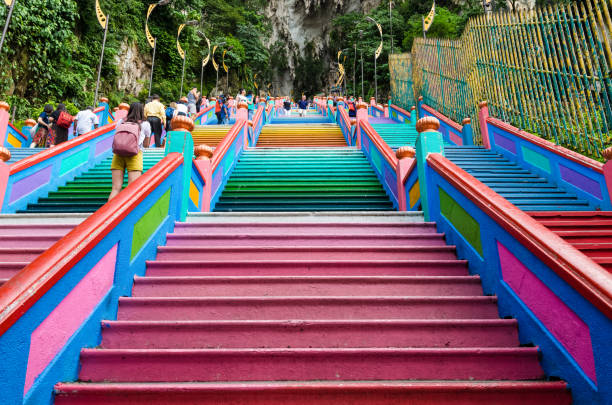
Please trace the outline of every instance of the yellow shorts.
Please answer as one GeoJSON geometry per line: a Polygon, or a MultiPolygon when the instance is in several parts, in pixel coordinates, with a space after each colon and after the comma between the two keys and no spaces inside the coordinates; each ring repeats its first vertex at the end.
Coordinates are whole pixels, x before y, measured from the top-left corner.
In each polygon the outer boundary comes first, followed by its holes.
{"type": "Polygon", "coordinates": [[[127,169],[128,172],[133,171],[143,171],[143,153],[141,150],[136,156],[127,157],[119,156],[115,154],[112,161],[111,166],[111,170],[119,170],[123,171],[127,169]]]}

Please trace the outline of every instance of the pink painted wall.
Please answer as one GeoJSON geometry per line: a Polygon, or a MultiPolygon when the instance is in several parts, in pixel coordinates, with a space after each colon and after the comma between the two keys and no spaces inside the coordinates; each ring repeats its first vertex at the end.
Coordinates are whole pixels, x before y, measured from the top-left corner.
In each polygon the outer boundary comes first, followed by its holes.
{"type": "Polygon", "coordinates": [[[582,369],[586,375],[596,383],[595,365],[590,333],[588,326],[520,261],[504,246],[498,242],[498,249],[503,279],[520,298],[524,303],[562,345],[582,369]]]}
{"type": "Polygon", "coordinates": [[[60,352],[70,338],[90,315],[113,285],[117,252],[116,244],[89,272],[64,299],[34,331],[31,336],[31,341],[24,390],[24,395],[30,389],[38,375],[43,372],[56,355],[60,352]]]}

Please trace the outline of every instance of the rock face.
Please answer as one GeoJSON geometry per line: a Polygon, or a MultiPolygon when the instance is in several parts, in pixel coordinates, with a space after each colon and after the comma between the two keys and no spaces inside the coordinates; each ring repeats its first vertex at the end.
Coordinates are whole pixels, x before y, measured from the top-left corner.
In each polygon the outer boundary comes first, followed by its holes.
{"type": "Polygon", "coordinates": [[[115,58],[116,65],[118,69],[119,73],[118,79],[116,84],[119,91],[124,91],[129,94],[139,94],[147,83],[150,77],[152,60],[152,55],[141,53],[135,43],[123,42],[118,53],[115,58]]]}
{"type": "Polygon", "coordinates": [[[332,21],[336,16],[355,11],[360,11],[368,12],[383,0],[270,0],[265,10],[265,15],[269,19],[273,33],[267,46],[279,41],[286,45],[289,67],[288,72],[277,74],[274,80],[275,92],[279,94],[291,94],[295,70],[294,61],[295,57],[302,54],[306,44],[313,43],[315,48],[326,64],[331,62],[328,57],[329,36],[332,26],[332,21]]]}

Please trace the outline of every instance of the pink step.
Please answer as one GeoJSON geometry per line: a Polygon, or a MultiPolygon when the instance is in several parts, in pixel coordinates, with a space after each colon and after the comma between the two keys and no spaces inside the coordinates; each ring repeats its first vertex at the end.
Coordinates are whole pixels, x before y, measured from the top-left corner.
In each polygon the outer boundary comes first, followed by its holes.
{"type": "Polygon", "coordinates": [[[396,260],[443,259],[450,260],[456,258],[454,246],[428,246],[394,247],[390,248],[380,247],[355,246],[335,247],[306,247],[242,248],[196,247],[174,247],[167,246],[158,248],[157,261],[190,259],[203,261],[216,260],[298,260],[302,259],[317,260],[340,260],[349,258],[353,260],[396,260]]]}
{"type": "Polygon", "coordinates": [[[21,248],[16,246],[9,248],[0,248],[0,262],[27,262],[29,263],[37,257],[47,249],[41,248],[21,248]]]}
{"type": "Polygon", "coordinates": [[[281,260],[237,261],[208,261],[204,264],[199,261],[182,259],[173,261],[147,261],[147,276],[283,276],[287,275],[302,276],[386,276],[458,276],[467,275],[467,261],[463,260],[375,260],[367,261],[345,260],[295,260],[291,261],[281,260]]]}
{"type": "Polygon", "coordinates": [[[52,235],[48,236],[42,235],[23,235],[19,236],[15,235],[11,235],[9,236],[0,236],[0,248],[9,248],[22,247],[46,249],[50,247],[60,239],[64,235],[52,235]]]}
{"type": "Polygon", "coordinates": [[[165,349],[279,347],[305,348],[310,347],[324,348],[393,347],[505,347],[518,346],[517,325],[516,320],[484,319],[482,320],[405,320],[299,321],[143,321],[106,321],[102,323],[103,330],[101,347],[105,349],[165,349]]]}
{"type": "Polygon", "coordinates": [[[530,380],[544,377],[538,358],[538,348],[455,348],[451,349],[431,348],[413,348],[305,349],[293,348],[257,349],[86,349],[81,350],[81,366],[79,377],[80,381],[107,382],[163,382],[196,381],[338,380],[439,380],[443,379],[458,380],[478,379],[487,380],[530,380]]]}
{"type": "Polygon", "coordinates": [[[9,225],[3,224],[0,228],[0,236],[26,236],[30,235],[55,237],[58,239],[65,235],[76,226],[73,224],[42,224],[20,225],[9,225]]]}
{"type": "Polygon", "coordinates": [[[179,235],[187,234],[204,235],[232,235],[240,233],[254,235],[307,235],[312,234],[343,235],[366,235],[375,236],[381,234],[406,235],[426,233],[436,233],[436,223],[408,223],[404,224],[374,223],[331,223],[319,224],[313,223],[309,224],[301,223],[261,223],[257,224],[227,223],[176,223],[174,234],[179,235]]]}
{"type": "Polygon", "coordinates": [[[200,405],[399,405],[472,405],[479,404],[502,405],[571,405],[571,398],[565,382],[507,381],[423,381],[353,381],[330,382],[326,381],[308,382],[272,382],[191,383],[90,383],[86,384],[78,383],[58,384],[56,388],[55,405],[62,405],[200,405]]]}
{"type": "Polygon", "coordinates": [[[403,277],[391,277],[387,276],[371,277],[294,276],[269,276],[267,277],[136,277],[132,295],[136,297],[187,297],[272,296],[462,296],[470,296],[482,294],[479,276],[441,277],[425,277],[421,276],[403,277]]]}
{"type": "Polygon", "coordinates": [[[319,246],[335,247],[356,246],[387,246],[392,247],[415,246],[446,246],[443,234],[427,233],[404,235],[383,234],[377,235],[258,235],[241,234],[231,235],[204,235],[176,234],[168,235],[167,246],[196,246],[219,247],[234,247],[239,246],[262,247],[319,246]]]}
{"type": "Polygon", "coordinates": [[[0,279],[6,279],[10,278],[30,263],[28,262],[16,262],[4,263],[0,262],[0,279]]]}
{"type": "Polygon", "coordinates": [[[205,298],[132,298],[124,297],[119,299],[118,320],[242,320],[331,319],[336,320],[345,319],[494,319],[498,317],[496,297],[481,296],[471,297],[290,297],[227,297],[205,298]]]}

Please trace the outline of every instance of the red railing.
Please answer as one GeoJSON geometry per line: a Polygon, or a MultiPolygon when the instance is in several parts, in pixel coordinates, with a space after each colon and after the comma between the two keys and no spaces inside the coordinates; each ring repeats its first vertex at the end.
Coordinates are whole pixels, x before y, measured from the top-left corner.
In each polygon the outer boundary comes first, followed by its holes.
{"type": "Polygon", "coordinates": [[[221,162],[228,150],[238,135],[242,134],[245,125],[247,125],[247,121],[241,120],[236,122],[225,137],[221,142],[215,149],[213,155],[211,164],[212,174],[221,162]]]}
{"type": "Polygon", "coordinates": [[[103,206],[56,243],[35,259],[0,288],[0,335],[5,332],[57,282],[107,235],[141,202],[152,192],[175,170],[183,163],[183,156],[178,153],[171,153],[110,201],[103,206]]]}
{"type": "Polygon", "coordinates": [[[363,121],[359,121],[362,130],[366,132],[371,140],[387,161],[393,167],[391,168],[397,169],[398,164],[398,160],[395,153],[393,151],[368,122],[363,121]]]}
{"type": "Polygon", "coordinates": [[[513,236],[578,292],[607,316],[612,319],[612,275],[603,269],[589,258],[577,250],[570,244],[498,194],[450,161],[439,154],[430,154],[427,159],[427,163],[443,178],[460,191],[475,204],[486,214],[513,236]]]}
{"type": "Polygon", "coordinates": [[[72,139],[57,146],[40,152],[9,165],[9,171],[10,175],[17,173],[45,160],[64,152],[74,147],[84,143],[115,129],[117,123],[111,123],[91,131],[87,134],[72,139]]]}
{"type": "Polygon", "coordinates": [[[422,104],[422,108],[429,113],[453,128],[460,133],[463,131],[463,126],[457,123],[451,119],[447,117],[441,113],[435,110],[429,106],[425,104],[422,104]]]}

